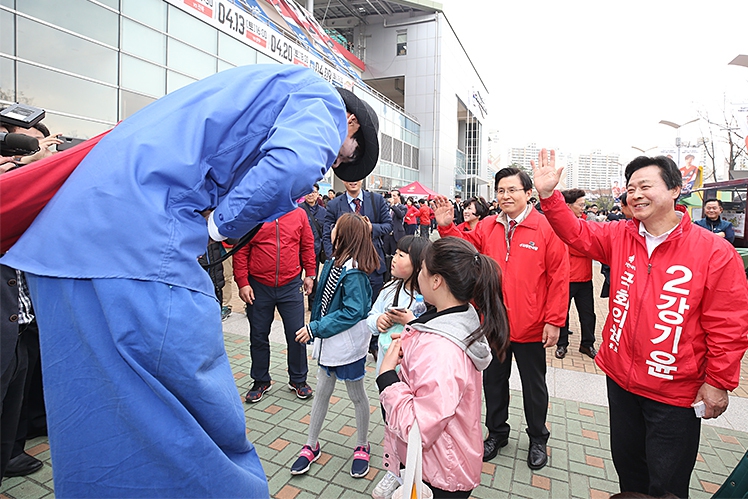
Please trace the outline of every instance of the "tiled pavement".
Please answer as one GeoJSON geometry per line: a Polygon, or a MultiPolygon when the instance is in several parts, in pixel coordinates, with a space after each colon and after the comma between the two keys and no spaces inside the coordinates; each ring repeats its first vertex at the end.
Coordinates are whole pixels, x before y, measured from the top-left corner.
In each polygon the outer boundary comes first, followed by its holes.
{"type": "MultiPolygon", "coordinates": [[[[510,411],[511,438],[508,444],[491,463],[484,463],[481,484],[473,493],[474,498],[581,498],[602,499],[617,491],[617,476],[610,457],[607,409],[603,393],[594,395],[592,404],[575,394],[582,390],[599,392],[604,385],[600,373],[591,361],[577,352],[578,333],[571,338],[570,352],[562,362],[554,358],[549,350],[548,380],[551,396],[548,419],[551,436],[548,447],[550,457],[548,467],[532,472],[525,463],[528,444],[524,431],[521,391],[513,389],[510,411]]],[[[272,338],[271,371],[275,381],[273,388],[259,403],[245,406],[249,439],[255,444],[269,480],[271,496],[278,499],[331,498],[367,498],[383,474],[381,467],[383,428],[373,376],[367,380],[371,409],[370,440],[372,444],[372,469],[364,479],[355,479],[348,475],[355,441],[355,413],[342,384],[337,385],[320,439],[323,453],[307,475],[292,478],[288,470],[306,439],[311,400],[301,401],[286,386],[285,355],[280,324],[276,321],[272,338]]],[[[699,456],[691,480],[691,498],[708,498],[715,492],[748,448],[748,431],[742,417],[733,419],[733,424],[716,422],[703,425],[699,456]],[[730,428],[741,427],[745,432],[730,428]]],[[[46,463],[39,472],[24,478],[6,478],[0,488],[0,499],[32,499],[53,497],[52,473],[47,438],[38,438],[28,442],[27,451],[46,463]]],[[[235,313],[224,323],[225,341],[240,396],[246,392],[252,381],[249,377],[248,328],[244,314],[235,313]]],[[[726,416],[746,409],[748,400],[732,397],[726,416]]],[[[744,357],[741,387],[733,395],[745,396],[748,385],[745,381],[747,362],[744,357]]],[[[605,300],[598,300],[598,334],[605,316],[605,300]]],[[[314,388],[316,369],[310,361],[310,383],[314,388]]],[[[572,330],[578,324],[572,314],[572,330]]],[[[517,380],[513,378],[511,387],[518,388],[517,380]]],[[[373,361],[367,369],[373,370],[373,361]]]]}

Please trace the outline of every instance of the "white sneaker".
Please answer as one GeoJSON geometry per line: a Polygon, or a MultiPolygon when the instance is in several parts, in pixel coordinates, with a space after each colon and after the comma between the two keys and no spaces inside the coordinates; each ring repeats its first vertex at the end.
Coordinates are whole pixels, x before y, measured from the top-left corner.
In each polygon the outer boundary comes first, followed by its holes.
{"type": "Polygon", "coordinates": [[[390,471],[388,471],[372,492],[373,499],[391,499],[393,492],[402,485],[402,479],[390,471]]]}

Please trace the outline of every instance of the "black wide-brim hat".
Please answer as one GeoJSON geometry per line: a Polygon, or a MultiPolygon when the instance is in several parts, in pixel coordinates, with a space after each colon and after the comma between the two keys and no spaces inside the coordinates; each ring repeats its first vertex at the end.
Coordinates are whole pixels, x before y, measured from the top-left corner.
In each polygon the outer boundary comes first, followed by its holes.
{"type": "Polygon", "coordinates": [[[377,115],[370,105],[348,90],[337,87],[336,89],[340,94],[346,106],[346,110],[356,116],[363,135],[363,144],[359,144],[361,150],[359,157],[355,161],[341,164],[334,170],[336,176],[342,180],[351,182],[361,180],[368,176],[376,166],[379,155],[378,126],[378,119],[377,115]]]}

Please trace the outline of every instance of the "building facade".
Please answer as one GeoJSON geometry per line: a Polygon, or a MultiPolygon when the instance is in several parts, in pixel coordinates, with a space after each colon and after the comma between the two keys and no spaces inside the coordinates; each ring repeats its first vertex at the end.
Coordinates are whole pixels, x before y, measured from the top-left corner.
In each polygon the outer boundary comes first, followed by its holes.
{"type": "MultiPolygon", "coordinates": [[[[384,152],[379,168],[399,184],[418,180],[420,125],[412,116],[365,84],[361,78],[362,70],[341,57],[343,50],[332,52],[307,38],[314,26],[301,30],[286,16],[292,6],[287,1],[219,0],[68,0],[58,8],[44,0],[0,0],[0,106],[20,102],[43,108],[47,112],[44,122],[52,132],[87,139],[110,128],[163,95],[222,70],[247,64],[304,64],[335,85],[346,87],[371,104],[379,116],[381,144],[397,144],[384,152]]],[[[333,182],[330,172],[326,180],[333,182]]],[[[375,188],[375,178],[369,182],[375,188]]]]}
{"type": "Polygon", "coordinates": [[[619,187],[623,185],[623,165],[620,163],[618,154],[603,154],[600,150],[593,151],[588,154],[580,154],[573,168],[574,172],[568,183],[569,187],[575,187],[590,191],[600,191],[609,190],[616,186],[616,181],[619,187]]]}
{"type": "Polygon", "coordinates": [[[438,192],[450,196],[459,191],[464,198],[474,195],[488,196],[492,189],[487,167],[488,159],[486,122],[489,110],[487,89],[439,4],[429,0],[410,0],[404,1],[374,0],[366,2],[314,0],[314,12],[318,19],[325,19],[323,25],[328,31],[336,33],[365,64],[364,81],[391,100],[404,108],[407,114],[414,117],[421,126],[418,181],[438,192]]]}

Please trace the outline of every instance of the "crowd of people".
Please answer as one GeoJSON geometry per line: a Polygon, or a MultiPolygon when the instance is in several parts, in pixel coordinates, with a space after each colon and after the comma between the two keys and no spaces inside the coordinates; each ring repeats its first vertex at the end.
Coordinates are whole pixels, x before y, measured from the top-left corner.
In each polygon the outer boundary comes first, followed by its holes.
{"type": "MultiPolygon", "coordinates": [[[[573,299],[580,317],[579,353],[593,359],[606,375],[613,460],[622,492],[686,497],[698,449],[701,418],[716,418],[728,408],[728,392],[738,385],[741,359],[748,347],[748,287],[730,223],[721,219],[721,200],[707,199],[704,219],[694,223],[676,203],[682,186],[680,171],[667,157],[640,157],[628,164],[620,205],[603,214],[581,189],[555,190],[561,176],[553,151],[542,151],[531,175],[514,167],[496,173],[493,199],[403,198],[397,188],[383,195],[362,188],[378,157],[376,113],[351,92],[334,88],[303,67],[250,66],[220,73],[165,96],[115,127],[89,154],[21,238],[3,258],[3,309],[18,311],[2,327],[2,475],[18,477],[38,470],[42,463],[23,452],[24,441],[37,431],[49,432],[56,494],[62,497],[184,496],[269,497],[267,480],[255,448],[246,438],[246,422],[223,344],[221,322],[230,312],[222,292],[226,279],[234,278],[249,324],[252,385],[243,397],[248,404],[260,401],[271,388],[269,334],[276,309],[282,318],[287,346],[288,389],[311,402],[308,435],[290,469],[291,475],[307,474],[322,453],[321,434],[335,383],[343,380],[355,411],[356,441],[349,468],[352,478],[367,477],[371,453],[366,363],[372,355],[384,427],[384,475],[372,493],[375,499],[389,499],[401,484],[411,430],[421,432],[422,479],[435,497],[469,497],[479,484],[483,461],[493,460],[509,440],[509,379],[514,361],[520,374],[527,437],[527,467],[537,471],[548,463],[546,348],[561,360],[569,354],[569,308],[573,299]],[[591,261],[608,267],[609,313],[599,339],[596,334],[591,261]],[[321,195],[316,181],[331,167],[346,190],[321,195]],[[40,395],[43,374],[46,423],[39,429],[32,427],[34,392],[40,395]],[[318,366],[314,391],[308,382],[308,344],[318,366]],[[182,138],[177,149],[154,148],[177,136],[182,138]]],[[[2,162],[15,165],[43,159],[53,166],[55,137],[40,125],[21,133],[39,134],[40,152],[2,162]]]]}

